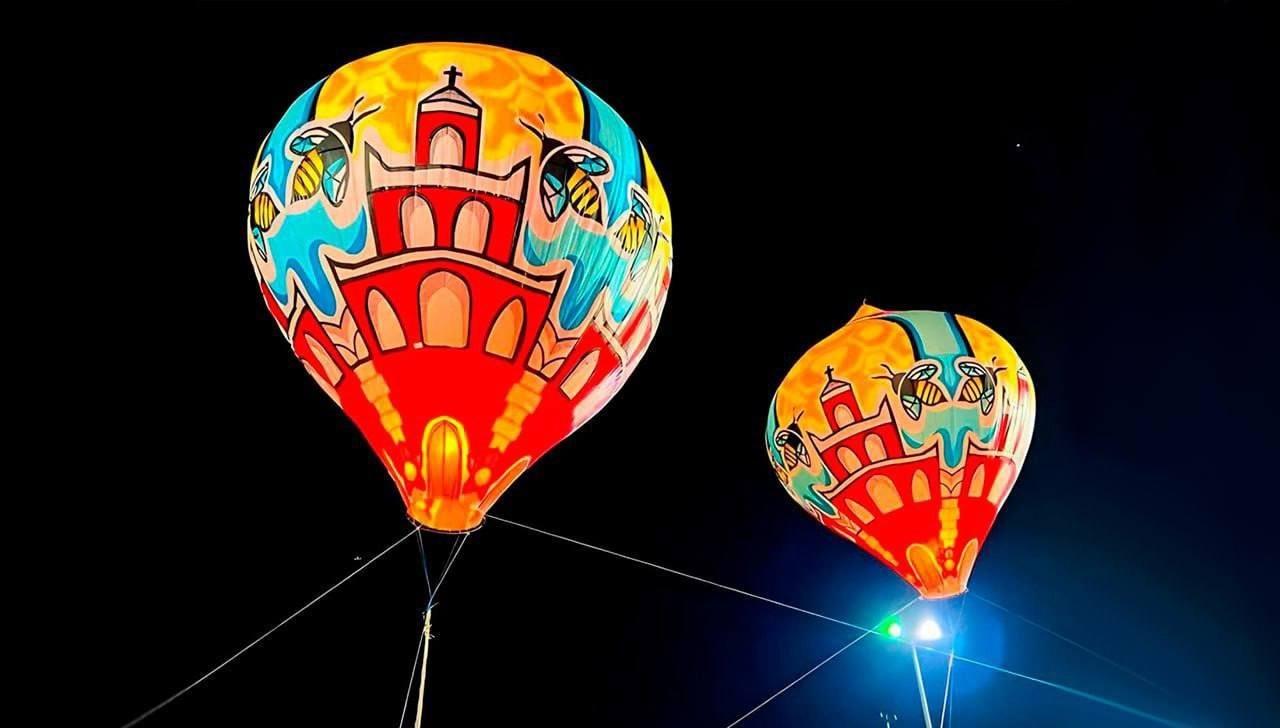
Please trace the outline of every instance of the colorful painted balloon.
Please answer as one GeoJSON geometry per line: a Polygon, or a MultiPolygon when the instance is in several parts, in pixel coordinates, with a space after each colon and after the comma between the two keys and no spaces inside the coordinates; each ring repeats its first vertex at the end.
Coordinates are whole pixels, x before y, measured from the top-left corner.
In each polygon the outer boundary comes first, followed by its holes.
{"type": "Polygon", "coordinates": [[[359,428],[394,480],[412,517],[425,527],[450,533],[474,529],[496,500],[533,462],[600,410],[625,381],[652,341],[672,274],[671,221],[666,195],[644,148],[614,110],[586,88],[541,59],[499,48],[464,44],[420,44],[388,50],[348,64],[304,92],[265,139],[250,177],[246,245],[268,307],[308,372],[359,428]]]}
{"type": "Polygon", "coordinates": [[[791,369],[771,402],[766,432],[766,448],[776,474],[793,499],[831,530],[854,542],[895,571],[926,598],[944,598],[964,593],[978,554],[1022,467],[1033,432],[1035,400],[1031,379],[1012,347],[991,329],[969,318],[931,311],[883,311],[864,305],[850,322],[810,350],[791,369]]]}

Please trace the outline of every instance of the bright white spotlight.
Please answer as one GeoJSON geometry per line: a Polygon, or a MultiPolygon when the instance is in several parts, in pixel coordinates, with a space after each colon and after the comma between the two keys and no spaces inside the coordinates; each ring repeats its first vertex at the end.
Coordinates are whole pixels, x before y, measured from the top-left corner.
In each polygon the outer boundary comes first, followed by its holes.
{"type": "Polygon", "coordinates": [[[933,618],[928,618],[919,624],[916,631],[916,638],[921,641],[935,641],[942,638],[942,631],[938,623],[933,618]]]}

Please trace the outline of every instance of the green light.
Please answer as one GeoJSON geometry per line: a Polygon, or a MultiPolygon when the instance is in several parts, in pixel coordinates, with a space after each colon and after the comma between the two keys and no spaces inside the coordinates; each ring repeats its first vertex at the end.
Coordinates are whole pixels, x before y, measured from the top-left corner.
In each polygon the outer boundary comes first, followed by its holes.
{"type": "Polygon", "coordinates": [[[877,624],[875,631],[881,635],[894,639],[900,638],[903,634],[904,630],[900,619],[895,615],[890,615],[877,624]]]}

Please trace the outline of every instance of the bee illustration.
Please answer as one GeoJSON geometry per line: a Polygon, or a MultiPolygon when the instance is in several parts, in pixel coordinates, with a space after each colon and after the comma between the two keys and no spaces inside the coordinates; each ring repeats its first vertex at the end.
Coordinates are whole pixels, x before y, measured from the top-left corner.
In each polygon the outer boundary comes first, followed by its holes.
{"type": "Polygon", "coordinates": [[[266,184],[268,179],[270,167],[269,158],[262,165],[251,186],[249,205],[249,220],[250,232],[261,254],[265,254],[266,246],[264,238],[265,231],[269,230],[279,213],[279,208],[272,196],[266,191],[266,184]]]}
{"type": "Polygon", "coordinates": [[[550,222],[556,222],[569,207],[582,217],[601,223],[601,190],[593,178],[608,174],[610,167],[605,158],[585,148],[566,144],[547,135],[521,119],[520,123],[541,140],[541,199],[544,212],[550,222]]]}
{"type": "Polygon", "coordinates": [[[652,248],[655,241],[656,226],[654,214],[647,200],[635,188],[631,192],[631,207],[622,224],[614,234],[626,254],[634,253],[644,247],[652,248]]]}
{"type": "Polygon", "coordinates": [[[290,203],[309,199],[322,190],[329,202],[335,206],[341,204],[346,194],[350,154],[353,144],[355,123],[382,108],[378,105],[357,115],[354,108],[364,100],[362,96],[355,101],[349,118],[326,127],[314,127],[306,130],[293,139],[289,146],[290,152],[301,157],[292,179],[290,203]]]}
{"type": "Polygon", "coordinates": [[[897,395],[905,411],[911,419],[916,420],[920,418],[924,406],[932,406],[947,401],[947,395],[931,378],[939,372],[939,366],[929,363],[924,363],[916,366],[906,373],[895,372],[886,364],[882,364],[888,375],[877,375],[872,378],[888,380],[893,390],[897,395]]]}
{"type": "MultiPolygon", "coordinates": [[[[989,414],[993,406],[995,375],[1004,370],[1003,367],[986,367],[974,362],[962,361],[957,363],[957,370],[966,377],[961,387],[958,400],[969,403],[980,403],[981,410],[984,415],[989,414]]],[[[993,358],[992,365],[996,364],[993,358]]]]}
{"type": "Polygon", "coordinates": [[[799,417],[803,415],[803,410],[794,416],[793,420],[787,427],[780,429],[775,433],[774,442],[781,451],[784,463],[788,472],[795,469],[800,463],[809,468],[811,460],[798,424],[799,417]]]}
{"type": "Polygon", "coordinates": [[[653,257],[659,238],[666,238],[660,229],[662,218],[655,215],[644,193],[634,186],[630,191],[631,201],[631,208],[614,234],[624,254],[634,254],[630,270],[630,280],[637,280],[653,257]]]}

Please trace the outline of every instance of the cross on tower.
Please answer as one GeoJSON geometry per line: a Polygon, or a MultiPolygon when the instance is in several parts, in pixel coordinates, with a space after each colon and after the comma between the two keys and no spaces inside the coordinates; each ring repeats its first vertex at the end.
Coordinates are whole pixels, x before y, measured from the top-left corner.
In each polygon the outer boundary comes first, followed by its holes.
{"type": "Polygon", "coordinates": [[[833,374],[834,370],[832,365],[828,365],[825,370],[825,372],[829,380],[834,380],[833,374]]]}
{"type": "Polygon", "coordinates": [[[449,78],[449,86],[456,86],[456,78],[463,76],[462,72],[458,71],[456,65],[451,65],[449,69],[442,74],[449,78]]]}

